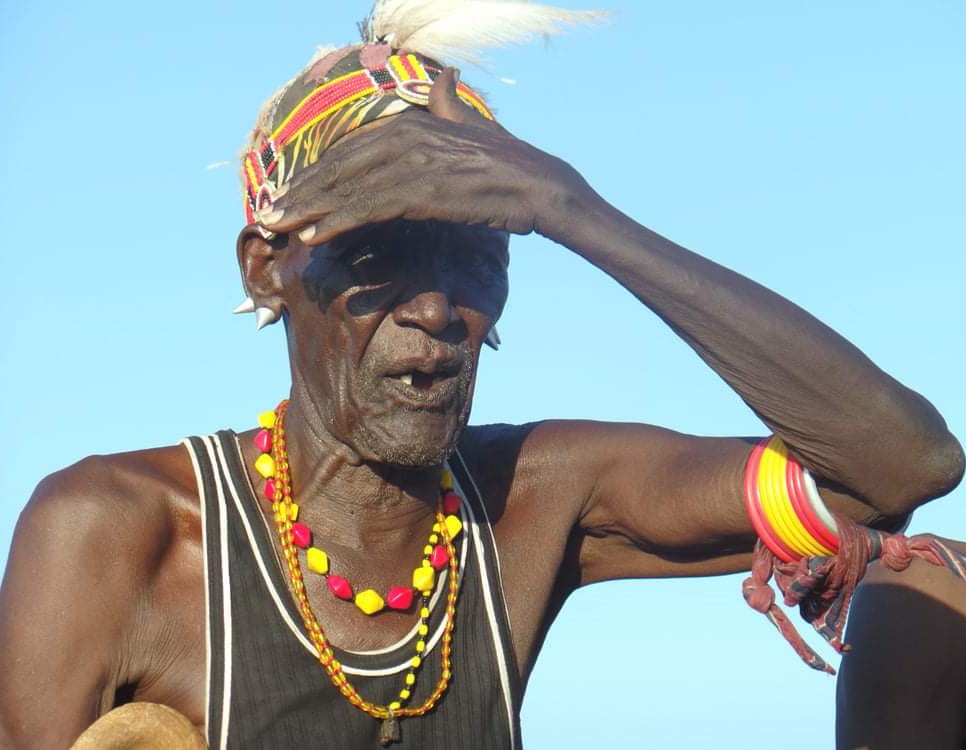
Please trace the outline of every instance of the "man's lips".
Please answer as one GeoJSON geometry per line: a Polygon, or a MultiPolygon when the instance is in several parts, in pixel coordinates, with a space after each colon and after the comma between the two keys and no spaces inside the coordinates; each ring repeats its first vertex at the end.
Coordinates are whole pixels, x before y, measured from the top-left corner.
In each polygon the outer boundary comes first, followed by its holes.
{"type": "Polygon", "coordinates": [[[406,401],[417,403],[421,405],[442,405],[457,395],[459,387],[459,375],[462,369],[461,362],[455,359],[449,359],[444,361],[413,361],[395,364],[385,376],[391,390],[406,401]]]}
{"type": "Polygon", "coordinates": [[[416,371],[395,376],[399,381],[418,390],[428,390],[437,382],[442,378],[435,374],[429,374],[416,371]]]}

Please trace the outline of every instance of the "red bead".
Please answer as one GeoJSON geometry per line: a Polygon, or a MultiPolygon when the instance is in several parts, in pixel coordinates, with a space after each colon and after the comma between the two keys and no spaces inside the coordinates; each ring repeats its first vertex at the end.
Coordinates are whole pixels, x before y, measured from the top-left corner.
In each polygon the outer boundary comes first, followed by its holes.
{"type": "Polygon", "coordinates": [[[293,544],[299,548],[306,549],[311,543],[311,531],[306,525],[297,522],[292,524],[291,532],[293,544]]]}
{"type": "Polygon", "coordinates": [[[413,589],[406,587],[393,587],[388,593],[386,601],[388,606],[392,609],[397,610],[408,610],[412,604],[413,600],[413,589]]]}
{"type": "Polygon", "coordinates": [[[257,450],[258,450],[262,453],[267,453],[271,451],[272,443],[272,436],[270,431],[266,429],[261,429],[254,437],[253,442],[257,450]]]}
{"type": "Polygon", "coordinates": [[[337,597],[344,600],[350,600],[354,597],[351,586],[345,578],[339,576],[329,575],[326,580],[327,585],[331,592],[337,597]]]}
{"type": "Polygon", "coordinates": [[[266,499],[273,502],[276,498],[276,490],[277,486],[274,479],[268,479],[265,484],[264,488],[263,493],[266,499]]]}
{"type": "Polygon", "coordinates": [[[442,506],[443,510],[446,515],[453,515],[459,512],[461,501],[459,494],[449,491],[444,494],[442,501],[442,506]]]}
{"type": "Polygon", "coordinates": [[[450,558],[449,554],[445,547],[441,545],[436,545],[430,556],[430,563],[434,569],[439,570],[446,566],[450,558]]]}

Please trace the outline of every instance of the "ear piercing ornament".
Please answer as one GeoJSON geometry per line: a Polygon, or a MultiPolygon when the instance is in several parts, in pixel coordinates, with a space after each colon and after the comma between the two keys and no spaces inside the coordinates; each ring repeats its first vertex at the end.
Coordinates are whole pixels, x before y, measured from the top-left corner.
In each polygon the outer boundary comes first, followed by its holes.
{"type": "Polygon", "coordinates": [[[232,310],[233,314],[251,313],[255,311],[255,304],[252,298],[246,296],[242,303],[232,310]]]}
{"type": "Polygon", "coordinates": [[[254,312],[256,321],[256,329],[260,330],[269,325],[276,323],[280,317],[271,308],[262,306],[257,307],[251,297],[246,297],[232,312],[235,314],[254,312]]]}
{"type": "Polygon", "coordinates": [[[271,308],[265,307],[258,307],[255,309],[256,329],[260,330],[269,325],[276,323],[278,320],[278,316],[271,308]]]}

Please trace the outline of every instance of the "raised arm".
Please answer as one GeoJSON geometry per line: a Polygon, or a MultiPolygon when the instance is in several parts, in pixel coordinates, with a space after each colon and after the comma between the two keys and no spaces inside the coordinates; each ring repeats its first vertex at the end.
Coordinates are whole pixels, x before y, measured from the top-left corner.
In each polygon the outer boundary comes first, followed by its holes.
{"type": "Polygon", "coordinates": [[[901,515],[927,500],[949,491],[958,482],[963,470],[962,449],[932,405],[878,368],[858,349],[808,313],[765,287],[679,246],[626,217],[588,189],[575,185],[548,212],[547,235],[576,251],[616,279],[676,331],[714,371],[732,387],[774,433],[781,437],[812,472],[885,515],[901,515]]]}
{"type": "MultiPolygon", "coordinates": [[[[480,224],[517,233],[536,231],[569,248],[609,274],[658,315],[715,370],[818,477],[832,506],[866,522],[901,515],[954,487],[963,473],[963,451],[933,406],[877,368],[859,350],[809,314],[773,292],[654,233],[607,204],[571,167],[475,116],[448,91],[448,72],[434,86],[431,113],[410,112],[375,130],[344,139],[312,167],[300,173],[265,222],[275,231],[297,231],[304,242],[317,245],[362,224],[401,218],[480,224]]],[[[661,534],[666,543],[735,533],[735,518],[740,512],[741,470],[751,443],[690,438],[648,428],[558,427],[549,442],[556,450],[567,443],[566,432],[577,430],[577,465],[585,467],[582,519],[600,510],[600,529],[619,519],[633,538],[661,534]],[[693,512],[678,504],[673,522],[656,531],[651,498],[656,486],[667,490],[661,497],[697,498],[693,512]],[[643,456],[648,461],[648,487],[640,469],[643,456]],[[678,465],[694,467],[673,475],[666,471],[678,465]]]]}

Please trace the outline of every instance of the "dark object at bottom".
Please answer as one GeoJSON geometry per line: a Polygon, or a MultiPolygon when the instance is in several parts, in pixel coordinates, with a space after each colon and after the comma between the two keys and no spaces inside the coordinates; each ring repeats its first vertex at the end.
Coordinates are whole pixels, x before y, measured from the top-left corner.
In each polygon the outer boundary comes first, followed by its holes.
{"type": "Polygon", "coordinates": [[[380,744],[384,747],[386,747],[393,743],[401,741],[401,730],[399,720],[394,717],[384,719],[381,725],[379,735],[380,744]]]}

